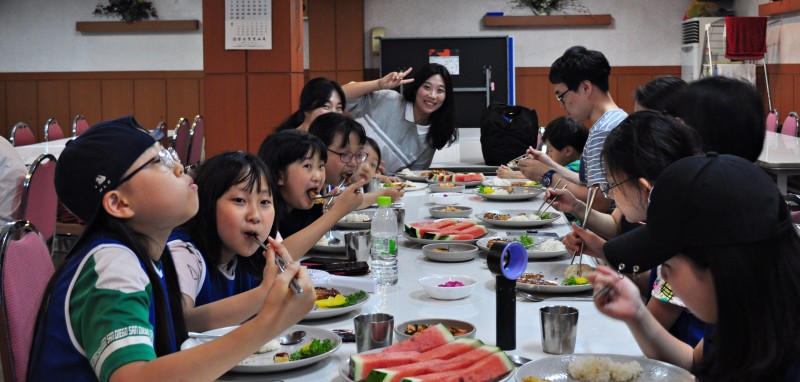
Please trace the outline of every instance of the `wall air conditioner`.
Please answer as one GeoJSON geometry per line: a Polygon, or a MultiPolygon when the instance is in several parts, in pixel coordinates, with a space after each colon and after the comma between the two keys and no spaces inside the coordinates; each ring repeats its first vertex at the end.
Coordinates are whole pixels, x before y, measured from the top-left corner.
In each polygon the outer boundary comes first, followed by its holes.
{"type": "Polygon", "coordinates": [[[688,82],[707,76],[709,73],[703,71],[703,64],[709,64],[709,49],[711,49],[712,56],[711,61],[714,62],[724,58],[724,18],[720,17],[700,17],[684,20],[682,24],[681,67],[681,78],[688,82]],[[710,36],[711,47],[708,47],[707,30],[710,36]],[[713,27],[714,25],[721,26],[721,28],[713,27]]]}

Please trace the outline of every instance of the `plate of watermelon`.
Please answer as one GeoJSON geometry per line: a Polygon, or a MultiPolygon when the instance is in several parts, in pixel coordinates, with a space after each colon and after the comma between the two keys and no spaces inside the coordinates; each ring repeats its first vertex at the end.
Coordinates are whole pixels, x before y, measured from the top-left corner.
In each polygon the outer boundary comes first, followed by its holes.
{"type": "Polygon", "coordinates": [[[456,185],[474,186],[479,185],[485,180],[485,176],[480,173],[454,173],[450,174],[432,174],[427,178],[427,182],[432,183],[452,183],[456,185]]]}
{"type": "Polygon", "coordinates": [[[385,348],[360,353],[342,361],[339,369],[342,379],[349,382],[364,381],[369,377],[375,380],[398,380],[410,377],[414,381],[439,381],[446,379],[501,381],[508,381],[514,373],[514,365],[500,348],[484,344],[481,340],[466,338],[456,339],[444,325],[440,324],[430,327],[415,337],[413,341],[402,341],[385,348]]]}
{"type": "Polygon", "coordinates": [[[406,224],[405,229],[404,236],[412,242],[420,244],[432,244],[441,243],[445,241],[452,243],[468,243],[473,244],[478,239],[482,237],[495,235],[496,233],[475,221],[471,220],[449,219],[438,219],[431,221],[423,221],[410,223],[406,224]]]}

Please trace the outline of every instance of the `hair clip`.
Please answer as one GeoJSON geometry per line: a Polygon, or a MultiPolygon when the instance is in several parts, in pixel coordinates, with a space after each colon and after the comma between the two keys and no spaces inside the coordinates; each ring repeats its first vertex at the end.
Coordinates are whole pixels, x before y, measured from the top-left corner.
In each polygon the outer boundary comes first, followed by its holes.
{"type": "MultiPolygon", "coordinates": [[[[620,279],[624,278],[624,277],[621,272],[625,269],[625,265],[624,263],[620,263],[617,270],[617,274],[619,278],[620,279]]],[[[635,268],[638,269],[638,267],[635,268]]]]}

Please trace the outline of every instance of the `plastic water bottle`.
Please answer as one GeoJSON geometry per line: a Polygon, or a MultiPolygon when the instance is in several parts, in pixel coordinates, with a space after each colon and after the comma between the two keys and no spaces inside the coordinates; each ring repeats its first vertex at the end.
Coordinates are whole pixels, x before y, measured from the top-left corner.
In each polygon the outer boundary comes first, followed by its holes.
{"type": "Polygon", "coordinates": [[[397,284],[398,278],[398,259],[397,238],[398,234],[397,219],[394,211],[391,207],[392,199],[388,196],[381,196],[377,198],[378,208],[371,222],[371,269],[378,285],[393,285],[397,284]]]}

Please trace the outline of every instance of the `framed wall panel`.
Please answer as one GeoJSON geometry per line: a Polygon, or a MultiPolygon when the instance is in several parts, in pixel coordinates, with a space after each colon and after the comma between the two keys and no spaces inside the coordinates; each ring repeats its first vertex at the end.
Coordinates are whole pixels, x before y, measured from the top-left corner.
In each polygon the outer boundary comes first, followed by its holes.
{"type": "Polygon", "coordinates": [[[144,127],[148,129],[154,129],[159,121],[165,120],[167,108],[166,103],[166,81],[162,79],[140,79],[134,81],[134,115],[139,123],[144,127]]]}
{"type": "Polygon", "coordinates": [[[40,129],[36,129],[39,125],[37,106],[37,81],[29,80],[23,80],[19,81],[6,81],[6,102],[7,118],[6,123],[9,133],[12,126],[18,122],[24,122],[28,124],[33,131],[34,135],[38,141],[42,140],[40,129]]]}
{"type": "Polygon", "coordinates": [[[84,115],[91,126],[102,121],[102,99],[101,80],[95,79],[89,80],[70,80],[70,117],[73,118],[79,114],[84,115]]]}
{"type": "Polygon", "coordinates": [[[118,80],[103,80],[101,85],[102,89],[102,120],[109,120],[118,118],[135,113],[134,102],[133,80],[123,79],[118,80]]]}

